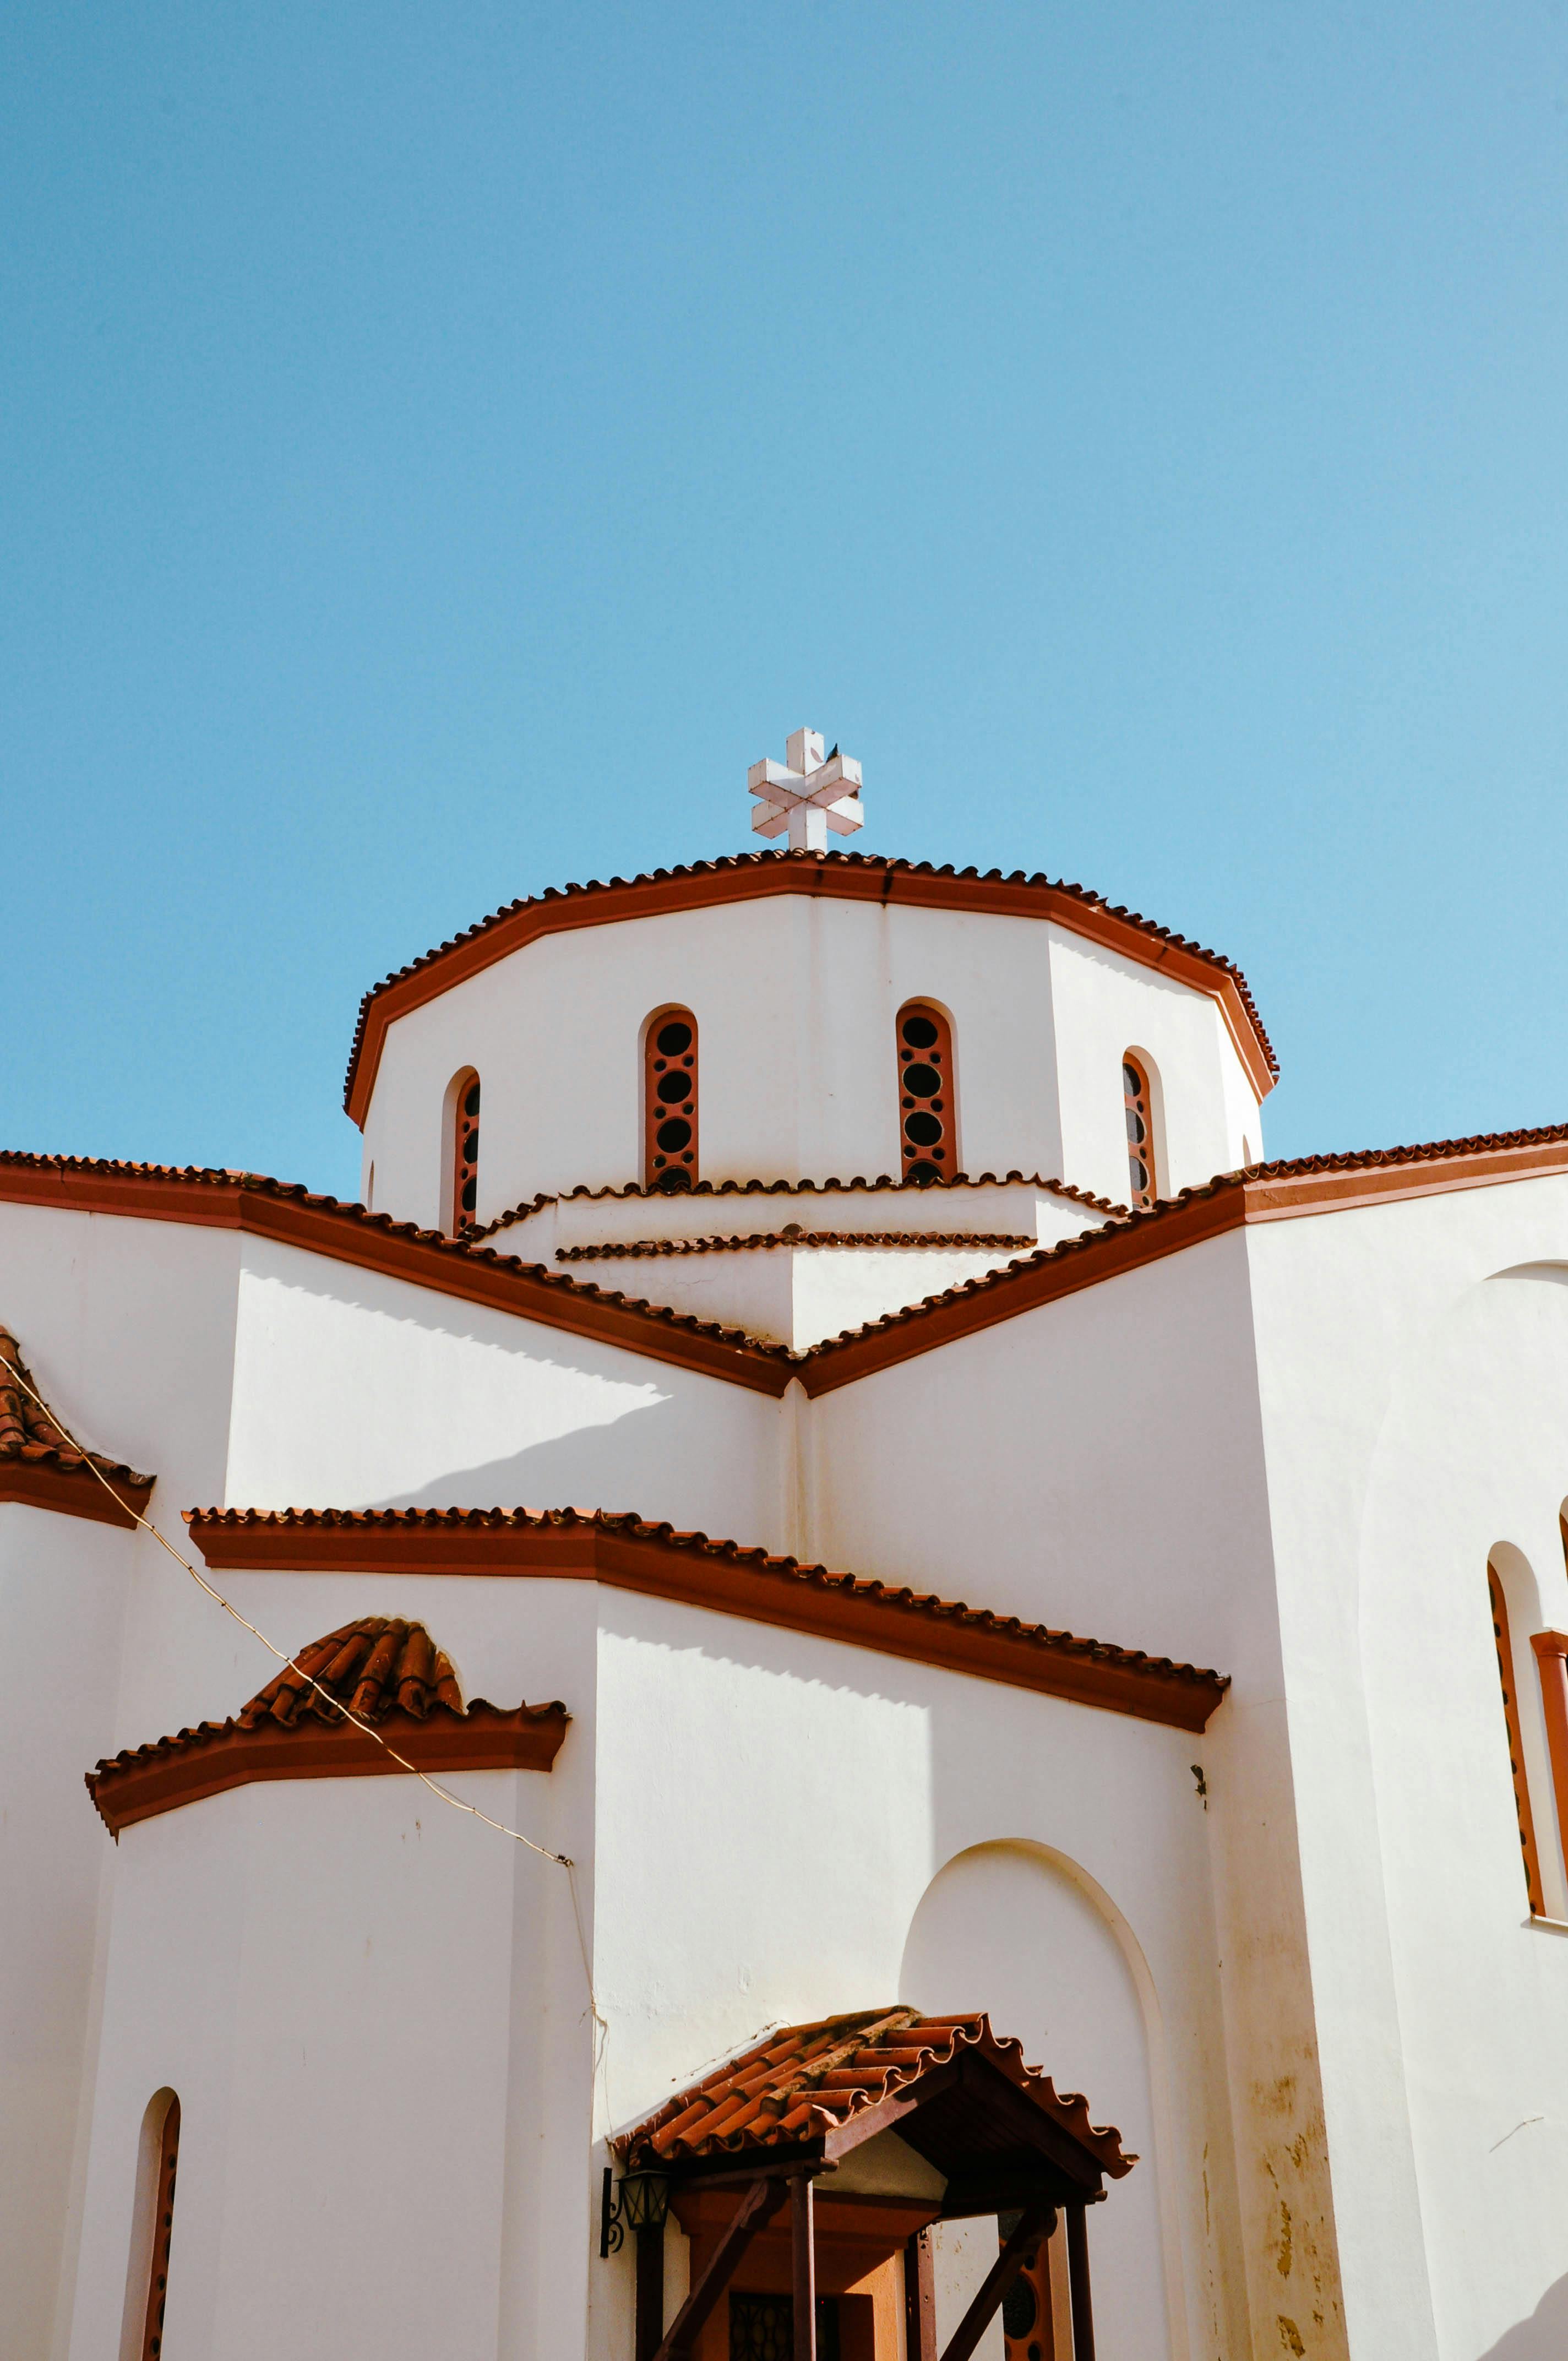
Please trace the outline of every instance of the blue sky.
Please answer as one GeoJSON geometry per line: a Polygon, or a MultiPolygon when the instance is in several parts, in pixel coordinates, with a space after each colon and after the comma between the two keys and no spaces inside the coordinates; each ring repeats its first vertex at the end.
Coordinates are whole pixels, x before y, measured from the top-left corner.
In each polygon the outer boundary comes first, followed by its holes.
{"type": "Polygon", "coordinates": [[[6,990],[0,1145],[262,1169],[353,1196],[359,1159],[339,1093],[358,994],[387,971],[520,892],[744,848],[746,765],[808,720],[864,763],[870,851],[1064,874],[1228,952],[1246,968],[1285,1070],[1265,1121],[1272,1152],[1292,1154],[1567,1119],[1568,8],[1554,5],[872,6],[158,5],[133,9],[17,5],[0,25],[0,776],[6,990]]]}

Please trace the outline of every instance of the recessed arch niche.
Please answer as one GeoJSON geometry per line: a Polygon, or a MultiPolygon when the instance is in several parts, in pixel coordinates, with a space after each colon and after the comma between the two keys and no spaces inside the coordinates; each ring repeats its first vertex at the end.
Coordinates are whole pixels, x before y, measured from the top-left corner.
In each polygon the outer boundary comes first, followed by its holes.
{"type": "Polygon", "coordinates": [[[997,2033],[1019,2037],[1029,2063],[1044,2066],[1061,2092],[1084,2092],[1095,2124],[1113,2124],[1141,2161],[1088,2215],[1096,2345],[1104,2355],[1136,2355],[1139,2361],[1187,2361],[1173,2241],[1166,2235],[1156,2128],[1164,2078],[1154,1987],[1133,1936],[1092,1878],[1047,1847],[1026,1841],[999,1841],[972,1848],[950,1859],[927,1886],[910,1924],[901,1966],[899,1998],[935,2015],[987,2009],[997,2033]]]}

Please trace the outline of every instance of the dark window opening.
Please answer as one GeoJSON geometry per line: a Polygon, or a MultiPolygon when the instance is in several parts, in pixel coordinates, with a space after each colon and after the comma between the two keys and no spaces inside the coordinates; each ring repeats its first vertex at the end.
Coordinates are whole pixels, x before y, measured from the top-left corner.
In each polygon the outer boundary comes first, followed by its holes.
{"type": "Polygon", "coordinates": [[[926,1184],[953,1176],[957,1170],[953,1055],[950,1026],[938,1010],[925,1004],[909,1004],[900,1012],[895,1027],[896,1039],[903,1178],[926,1184]]]}
{"type": "Polygon", "coordinates": [[[159,2156],[154,2230],[148,2301],[139,2361],[159,2361],[162,2347],[180,2132],[180,2101],[173,2097],[164,2119],[159,2156]]]}
{"type": "Polygon", "coordinates": [[[695,1017],[686,1010],[672,1010],[650,1021],[644,1041],[644,1174],[646,1184],[668,1191],[688,1191],[697,1179],[697,1034],[695,1017]]]}
{"type": "Polygon", "coordinates": [[[1124,1061],[1124,1089],[1131,1202],[1136,1206],[1153,1206],[1157,1197],[1157,1181],[1152,1132],[1151,1097],[1147,1077],[1139,1062],[1128,1055],[1124,1061]]]}
{"type": "Polygon", "coordinates": [[[457,1235],[477,1222],[477,1193],[479,1146],[479,1126],[481,1093],[479,1077],[471,1071],[459,1081],[455,1094],[452,1175],[452,1231],[457,1235]]]}

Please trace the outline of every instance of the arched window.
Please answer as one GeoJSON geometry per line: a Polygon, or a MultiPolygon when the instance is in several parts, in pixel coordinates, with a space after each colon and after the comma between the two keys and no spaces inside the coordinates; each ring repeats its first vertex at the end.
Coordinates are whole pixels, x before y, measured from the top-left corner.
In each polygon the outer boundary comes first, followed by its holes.
{"type": "Polygon", "coordinates": [[[1153,1133],[1152,1103],[1148,1076],[1142,1063],[1130,1051],[1124,1057],[1123,1074],[1131,1202],[1135,1206],[1154,1205],[1158,1192],[1153,1133]]]}
{"type": "Polygon", "coordinates": [[[1487,1571],[1493,1624],[1519,1829],[1530,1914],[1544,1916],[1541,1878],[1527,1777],[1507,1602],[1502,1580],[1497,1566],[1489,1562],[1487,1571]]]}
{"type": "Polygon", "coordinates": [[[138,2361],[159,2361],[162,2344],[178,2158],[181,2111],[178,2096],[170,2094],[161,2124],[152,2193],[151,2251],[138,2361]]]}
{"type": "Polygon", "coordinates": [[[691,1189],[698,1176],[698,1048],[696,1021],[689,1009],[675,1007],[663,1009],[649,1020],[644,1034],[644,1155],[646,1184],[671,1191],[691,1189]]]}
{"type": "Polygon", "coordinates": [[[956,1078],[950,1025],[944,1014],[931,1004],[909,1003],[899,1013],[895,1027],[903,1178],[925,1183],[950,1177],[957,1171],[956,1078]]]}
{"type": "Polygon", "coordinates": [[[477,1221],[477,1189],[478,1167],[481,1089],[478,1074],[469,1069],[457,1078],[451,1092],[450,1144],[450,1229],[457,1236],[477,1221]]]}

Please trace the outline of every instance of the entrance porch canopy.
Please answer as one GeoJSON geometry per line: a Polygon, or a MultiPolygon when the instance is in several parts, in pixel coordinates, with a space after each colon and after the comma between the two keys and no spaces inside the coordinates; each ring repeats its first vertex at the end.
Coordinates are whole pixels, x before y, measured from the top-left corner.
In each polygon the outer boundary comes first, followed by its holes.
{"type": "Polygon", "coordinates": [[[614,2143],[626,2174],[663,2176],[674,2209],[694,2237],[692,2291],[667,2331],[647,2313],[656,2281],[643,2268],[640,2233],[638,2361],[673,2361],[696,2354],[703,2328],[752,2245],[788,2198],[795,2361],[814,2361],[818,2246],[854,2253],[853,2278],[904,2249],[907,2361],[937,2361],[929,2246],[924,2235],[935,2222],[996,2214],[1019,2219],[941,2361],[965,2361],[1030,2257],[1065,2213],[1071,2265],[1074,2357],[1092,2354],[1083,2210],[1135,2165],[1114,2129],[1093,2125],[1083,2096],[1058,2093],[1048,2075],[1025,2064],[1020,2043],[993,2034],[988,2015],[927,2016],[909,2006],[867,2011],[773,2032],[614,2143]]]}

